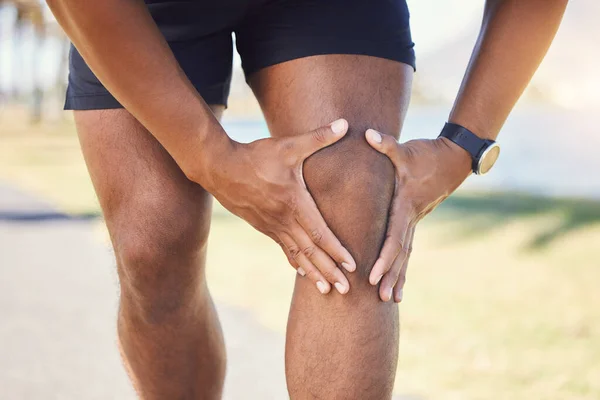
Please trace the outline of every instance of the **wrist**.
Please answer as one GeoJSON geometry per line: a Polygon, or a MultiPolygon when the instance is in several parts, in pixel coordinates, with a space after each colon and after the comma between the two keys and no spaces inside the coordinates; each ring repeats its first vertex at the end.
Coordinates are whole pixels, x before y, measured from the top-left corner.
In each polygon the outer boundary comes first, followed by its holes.
{"type": "Polygon", "coordinates": [[[227,160],[239,143],[232,140],[223,129],[220,124],[216,123],[215,126],[208,127],[200,131],[194,144],[190,147],[187,159],[185,163],[184,172],[189,179],[199,184],[207,191],[212,194],[216,186],[215,181],[215,175],[217,171],[227,165],[227,160]]]}
{"type": "Polygon", "coordinates": [[[446,166],[450,166],[457,171],[457,173],[463,176],[463,180],[467,178],[472,172],[472,167],[473,161],[471,155],[464,149],[457,144],[445,137],[439,137],[435,139],[440,144],[440,148],[444,149],[444,155],[443,159],[446,166]]]}

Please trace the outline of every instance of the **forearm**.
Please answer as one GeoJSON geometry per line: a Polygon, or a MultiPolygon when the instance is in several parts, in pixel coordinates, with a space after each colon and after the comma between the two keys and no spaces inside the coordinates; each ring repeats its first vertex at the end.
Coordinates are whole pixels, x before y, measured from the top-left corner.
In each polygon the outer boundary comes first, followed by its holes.
{"type": "Polygon", "coordinates": [[[210,110],[183,72],[143,2],[139,0],[104,0],[100,1],[86,0],[48,0],[48,4],[61,25],[96,76],[118,101],[158,139],[188,176],[198,176],[199,160],[205,159],[209,153],[217,154],[220,146],[225,147],[230,145],[229,140],[210,110]],[[202,150],[210,146],[211,152],[202,150]]]}
{"type": "Polygon", "coordinates": [[[555,35],[567,4],[568,0],[487,0],[481,31],[451,114],[449,120],[465,127],[482,137],[495,139],[509,114],[530,81],[546,53],[555,35]]]}

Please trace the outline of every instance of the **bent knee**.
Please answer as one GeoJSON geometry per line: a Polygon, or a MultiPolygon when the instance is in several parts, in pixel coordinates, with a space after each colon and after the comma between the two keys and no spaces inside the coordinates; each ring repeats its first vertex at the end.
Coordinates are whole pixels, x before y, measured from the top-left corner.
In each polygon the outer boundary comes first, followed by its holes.
{"type": "Polygon", "coordinates": [[[379,254],[385,235],[389,209],[394,190],[394,169],[390,160],[370,147],[364,138],[364,131],[352,130],[351,122],[351,132],[339,142],[314,154],[305,163],[304,174],[307,185],[326,221],[338,238],[348,249],[356,260],[358,273],[362,276],[367,276],[379,254]]]}
{"type": "Polygon", "coordinates": [[[161,214],[136,218],[132,214],[125,224],[117,224],[123,227],[112,234],[117,260],[122,297],[130,301],[146,320],[158,321],[189,303],[203,285],[204,273],[202,264],[208,239],[208,232],[198,220],[193,221],[183,212],[180,216],[161,214]]]}
{"type": "Polygon", "coordinates": [[[200,260],[203,244],[199,243],[195,244],[184,238],[165,237],[161,240],[154,235],[148,235],[132,232],[125,235],[126,239],[118,245],[117,258],[122,300],[128,301],[140,318],[148,322],[158,323],[173,314],[190,304],[202,286],[204,274],[201,270],[200,260]]]}

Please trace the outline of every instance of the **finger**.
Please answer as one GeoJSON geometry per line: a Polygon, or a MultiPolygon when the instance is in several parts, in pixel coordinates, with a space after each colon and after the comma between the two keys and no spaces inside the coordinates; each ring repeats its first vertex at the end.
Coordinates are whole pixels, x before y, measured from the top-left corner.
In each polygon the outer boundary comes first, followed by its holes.
{"type": "Polygon", "coordinates": [[[408,235],[407,244],[408,242],[408,247],[406,253],[400,272],[398,279],[394,288],[394,298],[395,302],[400,303],[403,298],[403,289],[406,279],[406,274],[409,261],[412,251],[413,240],[414,238],[415,227],[412,227],[408,235]]]}
{"type": "Polygon", "coordinates": [[[296,216],[297,220],[314,244],[322,249],[337,263],[349,272],[356,271],[356,263],[349,251],[344,247],[327,225],[320,212],[310,193],[306,190],[301,197],[299,211],[296,216]]]}
{"type": "Polygon", "coordinates": [[[296,261],[299,266],[297,271],[301,276],[305,276],[311,280],[322,294],[326,294],[330,292],[331,286],[322,274],[302,252],[291,236],[285,234],[280,235],[282,241],[287,248],[292,258],[296,261]]]}
{"type": "Polygon", "coordinates": [[[393,289],[396,282],[400,273],[403,263],[403,257],[401,253],[394,261],[389,271],[385,275],[382,280],[379,289],[379,295],[382,301],[387,302],[391,300],[393,295],[393,289]]]}
{"type": "Polygon", "coordinates": [[[344,119],[338,119],[330,124],[316,129],[308,133],[287,139],[294,143],[294,149],[301,158],[302,161],[319,150],[328,146],[334,143],[343,137],[348,132],[348,122],[344,119]]]}
{"type": "MultiPolygon", "coordinates": [[[[269,232],[262,232],[266,235],[272,239],[280,246],[289,262],[292,267],[297,270],[299,266],[292,256],[287,248],[280,238],[276,237],[278,236],[273,233],[269,232]]],[[[300,273],[299,270],[298,273],[300,273]]]]}
{"type": "Polygon", "coordinates": [[[292,232],[293,236],[293,240],[296,242],[304,256],[309,259],[312,264],[317,268],[323,277],[335,287],[340,294],[345,294],[349,291],[350,287],[348,280],[332,259],[319,247],[314,243],[311,240],[303,229],[299,226],[292,232]]]}
{"type": "Polygon", "coordinates": [[[414,226],[408,226],[405,236],[405,243],[390,269],[384,276],[381,282],[380,289],[380,296],[383,301],[390,301],[393,296],[393,290],[401,276],[403,266],[411,250],[408,243],[409,243],[411,232],[414,228],[414,226]]]}
{"type": "Polygon", "coordinates": [[[292,256],[290,252],[286,246],[282,243],[278,242],[287,258],[291,266],[296,269],[299,274],[303,276],[305,275],[305,271],[301,269],[296,261],[292,256]]]}
{"type": "Polygon", "coordinates": [[[406,271],[407,269],[409,256],[407,256],[403,262],[400,271],[398,281],[393,290],[394,301],[397,303],[401,302],[403,298],[403,291],[404,283],[406,279],[406,271]]]}
{"type": "Polygon", "coordinates": [[[369,282],[373,285],[377,285],[385,274],[391,269],[392,265],[405,246],[405,237],[409,229],[411,217],[408,212],[403,209],[404,200],[396,196],[393,201],[392,208],[389,217],[389,225],[385,240],[380,254],[371,271],[369,278],[369,282]]]}
{"type": "Polygon", "coordinates": [[[370,146],[381,153],[385,154],[389,158],[394,162],[396,155],[398,147],[398,143],[396,139],[392,136],[384,134],[373,129],[368,129],[365,133],[366,139],[370,146]]]}

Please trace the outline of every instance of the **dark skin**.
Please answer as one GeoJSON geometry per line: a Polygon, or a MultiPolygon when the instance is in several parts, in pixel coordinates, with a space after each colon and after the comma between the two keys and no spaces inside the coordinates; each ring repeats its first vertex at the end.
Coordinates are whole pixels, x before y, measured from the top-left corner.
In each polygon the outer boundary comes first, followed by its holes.
{"type": "MultiPolygon", "coordinates": [[[[525,1],[511,0],[487,0],[481,31],[451,114],[448,121],[464,126],[483,138],[495,140],[514,105],[522,94],[545,55],[558,29],[567,4],[567,0],[531,0],[525,1]]],[[[387,135],[379,142],[380,133],[371,131],[364,134],[370,145],[390,158],[396,169],[396,187],[386,242],[370,276],[370,283],[376,286],[380,282],[380,296],[385,302],[393,298],[397,303],[402,300],[407,267],[414,236],[416,224],[454,191],[469,176],[471,160],[467,153],[452,142],[444,138],[433,140],[418,140],[400,144],[387,135]]]]}
{"type": "Polygon", "coordinates": [[[251,77],[250,84],[260,103],[272,135],[277,137],[303,132],[321,124],[333,115],[349,115],[350,130],[342,140],[310,157],[304,165],[304,176],[308,187],[330,227],[355,257],[358,270],[348,275],[352,290],[343,297],[335,292],[323,297],[314,290],[310,281],[298,275],[296,280],[287,327],[286,346],[286,375],[290,397],[294,399],[309,399],[313,398],[386,399],[391,397],[398,356],[398,310],[395,304],[381,302],[376,291],[368,282],[368,275],[384,240],[389,207],[393,194],[394,167],[387,158],[373,150],[364,139],[364,131],[371,126],[398,136],[408,107],[413,71],[409,65],[372,57],[345,55],[328,55],[303,58],[266,68],[251,77]]]}
{"type": "MultiPolygon", "coordinates": [[[[210,192],[235,213],[281,244],[299,275],[294,292],[286,348],[286,372],[291,398],[390,398],[397,360],[398,340],[398,312],[389,299],[400,300],[416,222],[448,196],[468,176],[470,161],[462,149],[442,139],[396,144],[410,93],[411,68],[397,62],[362,56],[326,55],[295,60],[261,70],[249,78],[275,138],[241,146],[229,140],[218,123],[219,106],[208,107],[186,79],[141,1],[93,1],[55,0],[48,3],[92,70],[127,110],[76,112],[76,119],[84,153],[110,231],[118,263],[121,288],[119,335],[126,365],[142,399],[217,399],[221,395],[225,358],[220,328],[204,278],[204,261],[210,217],[210,192]],[[338,134],[329,123],[341,117],[348,119],[338,134]],[[323,297],[314,288],[318,281],[328,294],[332,285],[343,286],[323,297]],[[381,136],[368,128],[392,135],[381,136]]],[[[494,138],[542,59],[556,31],[566,4],[566,0],[501,0],[487,2],[483,28],[450,119],[485,137],[494,138]]]]}
{"type": "Polygon", "coordinates": [[[347,129],[347,123],[342,123],[338,135],[328,129],[303,132],[307,136],[282,140],[272,139],[257,141],[245,146],[230,140],[216,118],[182,71],[142,0],[107,0],[103,2],[63,0],[49,0],[48,4],[59,22],[95,74],[116,98],[166,149],[187,177],[207,190],[233,213],[243,218],[258,230],[268,235],[281,245],[290,257],[289,247],[304,249],[314,248],[310,258],[296,252],[296,260],[314,281],[320,291],[325,294],[337,283],[338,290],[346,293],[349,289],[348,282],[340,268],[351,271],[356,270],[356,262],[328,227],[307,190],[301,176],[301,162],[311,154],[341,138],[347,129]]]}
{"type": "MultiPolygon", "coordinates": [[[[226,361],[224,342],[219,321],[205,280],[206,249],[209,232],[212,198],[203,188],[189,180],[159,142],[126,110],[76,111],[75,118],[80,144],[99,201],[115,252],[120,288],[118,323],[119,345],[125,366],[141,399],[219,399],[222,392],[226,361]]],[[[223,112],[223,106],[213,106],[216,117],[223,112]]]]}

